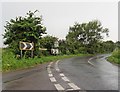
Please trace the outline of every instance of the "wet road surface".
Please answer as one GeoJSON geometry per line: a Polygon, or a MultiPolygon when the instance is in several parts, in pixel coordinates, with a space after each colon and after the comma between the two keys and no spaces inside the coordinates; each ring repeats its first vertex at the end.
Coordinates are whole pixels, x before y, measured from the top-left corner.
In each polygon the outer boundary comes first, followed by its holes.
{"type": "Polygon", "coordinates": [[[59,60],[56,62],[52,62],[43,64],[38,66],[34,68],[27,69],[19,71],[16,71],[8,73],[3,73],[3,90],[63,90],[67,91],[72,90],[118,90],[118,66],[112,64],[106,61],[105,57],[108,55],[99,55],[95,57],[76,57],[68,59],[60,60],[59,60]]]}

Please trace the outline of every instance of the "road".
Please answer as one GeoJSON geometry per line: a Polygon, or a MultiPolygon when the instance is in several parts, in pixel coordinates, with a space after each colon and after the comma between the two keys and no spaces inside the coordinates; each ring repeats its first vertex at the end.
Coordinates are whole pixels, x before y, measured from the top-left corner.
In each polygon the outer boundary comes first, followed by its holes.
{"type": "MultiPolygon", "coordinates": [[[[106,59],[105,58],[109,55],[105,54],[103,55],[99,55],[92,57],[89,56],[85,57],[77,57],[61,60],[59,60],[55,62],[46,63],[29,69],[25,69],[20,71],[15,71],[8,73],[3,73],[3,90],[57,90],[69,91],[74,90],[93,90],[90,92],[99,92],[98,90],[112,90],[110,91],[107,92],[114,92],[113,90],[118,90],[118,66],[112,64],[106,61],[106,59]]],[[[99,91],[101,92],[103,91],[99,91]]],[[[116,92],[118,91],[114,91],[116,92]]]]}

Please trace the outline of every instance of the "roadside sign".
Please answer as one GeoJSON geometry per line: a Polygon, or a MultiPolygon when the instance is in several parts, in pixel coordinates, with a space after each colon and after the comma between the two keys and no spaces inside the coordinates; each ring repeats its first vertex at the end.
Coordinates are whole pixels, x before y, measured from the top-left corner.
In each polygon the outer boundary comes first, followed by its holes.
{"type": "Polygon", "coordinates": [[[58,41],[56,41],[55,40],[54,45],[55,48],[59,47],[59,45],[58,41]]]}
{"type": "Polygon", "coordinates": [[[33,43],[25,42],[20,42],[20,50],[33,50],[34,48],[34,44],[33,43]]]}
{"type": "Polygon", "coordinates": [[[47,50],[47,48],[39,48],[39,50],[47,50]]]}
{"type": "Polygon", "coordinates": [[[52,54],[58,55],[59,54],[59,50],[57,49],[51,49],[52,54]]]}

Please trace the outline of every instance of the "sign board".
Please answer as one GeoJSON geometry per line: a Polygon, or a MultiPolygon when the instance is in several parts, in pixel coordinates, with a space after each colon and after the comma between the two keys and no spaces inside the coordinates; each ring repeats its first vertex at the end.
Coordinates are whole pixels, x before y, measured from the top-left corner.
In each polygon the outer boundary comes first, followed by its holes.
{"type": "Polygon", "coordinates": [[[55,41],[54,44],[55,49],[57,47],[59,47],[59,45],[58,41],[55,41]]]}
{"type": "Polygon", "coordinates": [[[33,50],[34,48],[34,44],[33,43],[25,42],[20,42],[20,50],[33,50]]]}
{"type": "Polygon", "coordinates": [[[53,54],[57,54],[55,55],[59,54],[59,50],[57,49],[51,49],[51,53],[53,54]]]}
{"type": "Polygon", "coordinates": [[[39,50],[48,50],[45,48],[39,48],[39,50]]]}

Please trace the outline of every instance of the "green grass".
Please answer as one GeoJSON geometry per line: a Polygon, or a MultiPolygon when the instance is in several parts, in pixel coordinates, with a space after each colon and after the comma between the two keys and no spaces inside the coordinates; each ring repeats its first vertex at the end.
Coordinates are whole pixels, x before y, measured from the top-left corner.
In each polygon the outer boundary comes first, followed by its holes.
{"type": "Polygon", "coordinates": [[[117,50],[113,51],[112,55],[109,57],[108,56],[108,61],[109,61],[116,64],[120,64],[120,49],[115,49],[117,50]]]}
{"type": "Polygon", "coordinates": [[[2,54],[2,71],[5,72],[11,71],[14,70],[22,69],[31,67],[35,66],[39,64],[41,64],[45,62],[55,61],[59,59],[70,58],[70,57],[79,56],[85,56],[89,54],[84,54],[70,55],[64,55],[52,56],[48,56],[44,57],[46,56],[39,58],[35,57],[37,58],[32,58],[24,59],[26,58],[20,59],[19,60],[15,58],[14,54],[9,50],[7,49],[3,49],[2,54]]]}

